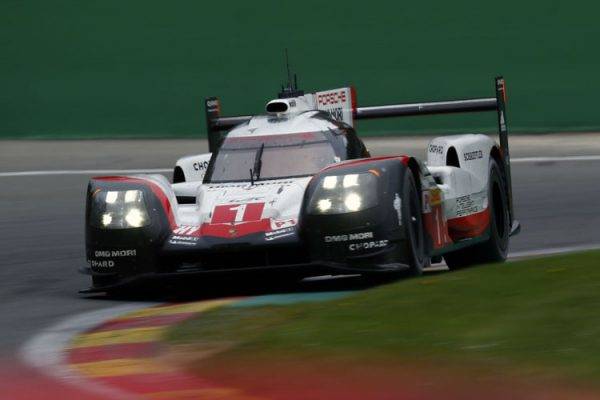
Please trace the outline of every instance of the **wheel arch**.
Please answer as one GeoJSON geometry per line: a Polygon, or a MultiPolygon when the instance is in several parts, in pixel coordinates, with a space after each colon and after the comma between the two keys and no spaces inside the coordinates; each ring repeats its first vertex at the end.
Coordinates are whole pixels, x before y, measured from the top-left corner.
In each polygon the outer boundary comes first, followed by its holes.
{"type": "Polygon", "coordinates": [[[458,155],[458,153],[455,147],[456,146],[450,146],[447,151],[446,156],[446,164],[447,166],[451,166],[459,168],[461,167],[460,162],[458,155]]]}
{"type": "MultiPolygon", "coordinates": [[[[490,158],[494,160],[498,166],[500,170],[501,175],[504,186],[504,192],[507,197],[507,201],[510,202],[511,200],[508,195],[508,185],[506,165],[504,161],[503,155],[501,150],[498,145],[494,145],[490,151],[490,158]]],[[[509,221],[512,221],[514,217],[512,214],[512,205],[509,204],[509,221]]]]}
{"type": "Polygon", "coordinates": [[[505,172],[505,168],[502,155],[499,146],[495,145],[490,149],[490,158],[494,160],[498,165],[501,171],[502,175],[505,180],[506,177],[505,172]]]}
{"type": "Polygon", "coordinates": [[[419,163],[415,158],[411,157],[408,161],[407,165],[408,169],[413,175],[414,180],[417,188],[417,191],[420,197],[422,194],[422,181],[421,176],[423,175],[421,167],[419,163]]]}
{"type": "Polygon", "coordinates": [[[185,176],[185,175],[182,168],[179,166],[175,166],[173,173],[173,183],[181,183],[186,181],[185,176]]]}

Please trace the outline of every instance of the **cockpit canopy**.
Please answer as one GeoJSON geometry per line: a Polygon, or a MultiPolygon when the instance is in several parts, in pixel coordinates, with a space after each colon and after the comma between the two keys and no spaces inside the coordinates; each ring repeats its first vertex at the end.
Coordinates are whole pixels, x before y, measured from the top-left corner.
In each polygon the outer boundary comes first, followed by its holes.
{"type": "Polygon", "coordinates": [[[268,135],[227,137],[216,154],[212,158],[205,178],[205,182],[217,183],[275,179],[310,176],[315,174],[326,166],[348,159],[360,157],[360,153],[364,151],[364,147],[351,130],[351,138],[346,131],[341,129],[327,131],[284,134],[279,135],[275,134],[268,135]]]}

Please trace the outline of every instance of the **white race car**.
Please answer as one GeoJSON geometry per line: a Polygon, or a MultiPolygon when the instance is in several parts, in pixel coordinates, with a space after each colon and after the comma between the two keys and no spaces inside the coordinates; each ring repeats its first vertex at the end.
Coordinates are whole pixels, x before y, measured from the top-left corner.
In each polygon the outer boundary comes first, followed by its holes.
{"type": "Polygon", "coordinates": [[[185,157],[177,161],[172,184],[163,175],[93,177],[88,186],[86,218],[86,240],[88,265],[82,269],[93,277],[91,291],[108,291],[144,278],[230,273],[271,274],[282,272],[300,277],[323,274],[406,272],[417,276],[429,265],[444,260],[451,269],[484,262],[505,261],[511,236],[520,230],[513,214],[504,79],[496,78],[496,97],[479,99],[366,107],[357,107],[353,87],[306,94],[289,85],[276,99],[267,103],[265,115],[222,117],[218,98],[207,98],[206,103],[210,153],[185,157]],[[430,142],[426,164],[411,156],[372,157],[353,129],[354,120],[414,115],[483,111],[498,112],[500,145],[485,135],[473,134],[439,137],[430,142]]]}

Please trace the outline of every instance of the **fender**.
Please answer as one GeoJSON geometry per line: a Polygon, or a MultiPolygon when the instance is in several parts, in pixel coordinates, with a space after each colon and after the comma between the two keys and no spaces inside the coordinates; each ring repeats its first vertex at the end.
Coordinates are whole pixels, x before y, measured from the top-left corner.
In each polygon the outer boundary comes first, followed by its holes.
{"type": "Polygon", "coordinates": [[[178,224],[177,217],[177,203],[172,192],[168,188],[168,182],[162,175],[146,175],[142,176],[118,176],[96,177],[91,179],[88,185],[86,208],[86,255],[89,265],[89,273],[94,276],[101,276],[105,284],[127,277],[146,272],[159,272],[159,253],[161,244],[178,224]],[[127,229],[104,229],[95,227],[90,223],[92,198],[101,191],[109,191],[138,190],[144,192],[144,204],[150,220],[149,224],[143,227],[127,229]]]}
{"type": "Polygon", "coordinates": [[[212,153],[204,153],[206,154],[192,155],[180,158],[176,163],[174,171],[174,183],[189,182],[199,182],[203,181],[205,175],[212,155],[212,153]]]}
{"type": "Polygon", "coordinates": [[[381,266],[395,266],[408,264],[399,250],[405,238],[405,231],[401,221],[401,215],[398,197],[401,193],[404,174],[412,172],[408,165],[411,158],[404,156],[395,156],[350,160],[327,167],[314,176],[307,188],[303,202],[301,224],[303,237],[310,249],[311,256],[319,260],[341,262],[358,265],[375,264],[381,266]],[[339,214],[320,214],[308,209],[314,196],[319,196],[320,186],[326,177],[347,175],[350,174],[370,174],[376,177],[376,188],[370,189],[377,191],[377,205],[358,211],[339,214]]]}
{"type": "Polygon", "coordinates": [[[448,166],[457,167],[470,173],[479,181],[472,183],[481,188],[487,187],[488,181],[488,167],[493,147],[498,147],[496,143],[486,135],[476,134],[467,134],[465,135],[455,135],[435,138],[429,144],[427,150],[427,163],[429,167],[448,166]]]}
{"type": "MultiPolygon", "coordinates": [[[[494,141],[485,135],[469,134],[436,138],[430,142],[427,150],[428,154],[428,166],[444,196],[444,202],[445,214],[448,219],[448,227],[450,235],[454,241],[461,239],[471,239],[485,236],[489,225],[489,211],[488,207],[489,185],[489,165],[492,154],[498,147],[494,141]]],[[[501,170],[503,165],[499,163],[501,170]]]]}

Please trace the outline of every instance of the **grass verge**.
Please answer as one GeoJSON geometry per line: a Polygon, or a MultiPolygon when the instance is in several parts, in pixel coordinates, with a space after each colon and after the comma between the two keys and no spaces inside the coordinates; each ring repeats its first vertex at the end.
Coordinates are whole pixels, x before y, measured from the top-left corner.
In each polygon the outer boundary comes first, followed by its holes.
{"type": "MultiPolygon", "coordinates": [[[[255,307],[227,307],[207,313],[173,328],[168,335],[169,343],[190,348],[222,347],[226,348],[214,360],[252,360],[256,363],[282,358],[299,360],[303,358],[342,359],[349,363],[393,364],[397,361],[422,363],[428,365],[460,366],[466,369],[509,370],[521,376],[550,376],[595,386],[600,370],[600,251],[528,260],[499,265],[489,265],[462,271],[409,279],[327,302],[255,307]]],[[[192,357],[191,365],[207,362],[192,357]]]]}

